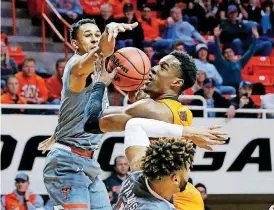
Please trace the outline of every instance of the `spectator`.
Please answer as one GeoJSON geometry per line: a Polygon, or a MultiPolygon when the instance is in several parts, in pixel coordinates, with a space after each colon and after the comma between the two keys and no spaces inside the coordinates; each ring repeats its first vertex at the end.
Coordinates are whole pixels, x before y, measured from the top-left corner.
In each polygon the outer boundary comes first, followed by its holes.
{"type": "MultiPolygon", "coordinates": [[[[201,194],[202,198],[205,204],[205,200],[206,200],[208,195],[207,194],[207,189],[204,184],[200,183],[199,183],[195,185],[195,187],[201,194]]],[[[204,204],[205,208],[203,209],[207,210],[210,210],[210,208],[205,205],[204,204]]]]}
{"type": "Polygon", "coordinates": [[[64,59],[58,59],[56,63],[56,74],[51,77],[46,81],[46,85],[48,90],[48,101],[52,104],[60,104],[61,96],[62,84],[62,80],[64,69],[66,64],[66,60],[64,59]]]}
{"type": "Polygon", "coordinates": [[[127,178],[129,169],[129,165],[127,160],[125,156],[119,156],[115,158],[114,164],[114,168],[115,172],[108,178],[104,181],[106,186],[113,192],[113,204],[117,202],[118,196],[122,182],[127,178]]]}
{"type": "Polygon", "coordinates": [[[100,11],[100,15],[97,19],[96,17],[96,23],[102,34],[104,32],[106,25],[110,23],[111,22],[115,22],[113,17],[112,14],[112,9],[111,5],[107,4],[103,4],[102,6],[101,4],[100,11]]]}
{"type": "MultiPolygon", "coordinates": [[[[261,97],[262,101],[261,99],[262,103],[262,108],[265,109],[274,109],[274,93],[269,93],[271,94],[267,94],[261,97]]],[[[267,113],[267,118],[274,118],[274,113],[269,113],[268,115],[267,113]]]]}
{"type": "MultiPolygon", "coordinates": [[[[144,5],[148,5],[151,9],[155,11],[160,9],[162,8],[158,8],[158,4],[157,0],[137,0],[137,10],[141,11],[144,5]]],[[[162,18],[162,19],[166,19],[167,17],[166,18],[162,18]]]]}
{"type": "MultiPolygon", "coordinates": [[[[158,19],[154,17],[152,17],[151,13],[151,9],[148,5],[144,5],[142,11],[141,15],[141,19],[138,20],[141,24],[144,34],[145,43],[151,43],[153,48],[158,51],[165,50],[170,51],[172,48],[173,40],[171,39],[162,39],[160,32],[160,28],[166,25],[167,24],[167,20],[163,20],[158,19]]],[[[169,22],[172,19],[170,18],[168,20],[169,22]]]]}
{"type": "Polygon", "coordinates": [[[216,16],[218,9],[217,5],[214,0],[204,0],[203,3],[203,9],[204,9],[206,13],[204,17],[203,16],[200,22],[200,31],[201,31],[207,34],[212,34],[214,28],[216,27],[218,23],[218,19],[216,16]]]}
{"type": "Polygon", "coordinates": [[[18,93],[19,85],[19,80],[14,76],[10,76],[7,80],[6,89],[6,93],[2,95],[1,96],[1,103],[4,104],[25,104],[27,103],[25,99],[21,96],[16,93],[18,93]]]}
{"type": "MultiPolygon", "coordinates": [[[[207,108],[229,108],[228,112],[226,114],[222,113],[218,112],[219,113],[212,112],[208,112],[208,117],[225,117],[227,114],[228,118],[233,118],[235,115],[235,109],[233,105],[232,107],[230,101],[225,98],[217,92],[215,90],[216,85],[215,80],[207,78],[204,82],[203,84],[203,88],[195,93],[195,95],[199,95],[205,98],[206,102],[207,108]]],[[[197,110],[193,110],[193,115],[196,117],[202,117],[203,115],[203,111],[197,110]]],[[[201,106],[202,102],[199,100],[193,100],[191,104],[192,105],[201,106]]]]}
{"type": "Polygon", "coordinates": [[[210,64],[208,61],[208,49],[207,45],[203,44],[198,44],[196,47],[196,53],[198,57],[198,59],[195,59],[195,62],[197,69],[202,70],[205,72],[206,72],[207,78],[211,78],[215,80],[216,84],[216,89],[219,93],[224,94],[235,94],[236,92],[235,88],[230,86],[222,86],[223,80],[222,78],[213,64],[210,64]]]}
{"type": "MultiPolygon", "coordinates": [[[[253,38],[250,37],[249,32],[250,30],[248,24],[244,24],[240,22],[237,19],[238,15],[238,11],[236,6],[231,4],[228,8],[228,20],[226,20],[221,23],[221,27],[222,31],[220,38],[222,43],[226,45],[230,45],[234,52],[238,55],[243,55],[244,53],[244,48],[249,46],[252,44],[253,38]]],[[[259,36],[258,36],[256,41],[255,52],[253,52],[257,55],[265,56],[269,56],[271,52],[272,47],[272,43],[269,41],[258,40],[259,36]]]]}
{"type": "MultiPolygon", "coordinates": [[[[132,46],[142,49],[142,43],[144,39],[144,35],[142,27],[140,23],[139,24],[137,27],[130,31],[126,31],[125,33],[119,33],[117,39],[117,47],[118,49],[126,47],[132,47],[132,46]]],[[[117,21],[121,23],[126,23],[130,24],[136,22],[137,22],[137,18],[136,18],[133,6],[131,3],[125,3],[123,9],[124,15],[125,16],[117,21]]]]}
{"type": "Polygon", "coordinates": [[[161,57],[161,55],[157,52],[155,52],[151,44],[149,43],[144,43],[144,47],[143,50],[150,60],[151,61],[151,65],[152,67],[158,64],[161,57]]]}
{"type": "MultiPolygon", "coordinates": [[[[74,23],[75,22],[81,18],[83,14],[83,10],[81,5],[78,0],[50,0],[53,5],[60,15],[70,24],[74,23]]],[[[52,15],[53,20],[54,24],[60,33],[63,34],[64,30],[64,24],[60,21],[56,15],[52,15]]],[[[56,35],[52,38],[54,38],[54,41],[59,41],[59,39],[56,35]]]]}
{"type": "Polygon", "coordinates": [[[253,37],[253,42],[249,49],[242,58],[236,61],[234,59],[234,51],[229,47],[224,47],[223,52],[224,59],[222,56],[220,49],[219,41],[219,37],[221,33],[220,27],[216,27],[214,30],[216,48],[215,55],[215,65],[218,71],[223,79],[223,85],[236,87],[234,88],[238,89],[239,84],[242,80],[241,72],[244,67],[248,62],[252,56],[255,50],[256,44],[256,39],[257,39],[259,35],[258,34],[257,29],[253,28],[253,33],[255,37],[254,39],[253,37]]]}
{"type": "MultiPolygon", "coordinates": [[[[235,108],[236,109],[242,108],[243,109],[255,109],[257,108],[253,101],[250,97],[252,93],[252,90],[253,86],[251,82],[247,81],[242,81],[239,86],[239,92],[236,97],[235,97],[231,99],[231,103],[235,108]]],[[[259,114],[255,113],[236,113],[236,116],[234,117],[245,118],[257,118],[259,114]]]]}
{"type": "Polygon", "coordinates": [[[100,15],[100,6],[105,3],[106,0],[80,0],[80,3],[83,8],[84,14],[85,17],[90,18],[98,18],[100,15]]]}
{"type": "Polygon", "coordinates": [[[165,32],[163,37],[166,38],[174,40],[179,40],[183,41],[185,50],[190,54],[194,54],[195,52],[195,48],[196,44],[193,38],[191,37],[194,37],[198,42],[207,44],[207,42],[191,24],[182,20],[182,13],[180,8],[176,7],[174,7],[171,11],[171,16],[173,19],[175,23],[170,27],[169,26],[165,32]]]}
{"type": "Polygon", "coordinates": [[[175,42],[174,40],[173,47],[172,46],[173,50],[176,50],[180,52],[185,52],[184,45],[182,41],[180,40],[176,40],[175,42]]]}
{"type": "Polygon", "coordinates": [[[239,16],[239,14],[237,14],[237,19],[241,20],[243,17],[247,17],[247,13],[243,6],[242,5],[240,0],[224,0],[226,1],[222,1],[222,2],[219,6],[219,15],[221,20],[225,20],[226,18],[226,14],[228,14],[228,9],[230,5],[236,6],[237,10],[241,12],[239,16]]]}
{"type": "Polygon", "coordinates": [[[39,76],[35,74],[36,61],[32,58],[27,58],[23,63],[22,72],[17,73],[15,76],[18,78],[19,82],[19,87],[18,94],[19,94],[25,98],[28,104],[39,104],[44,103],[46,102],[48,98],[48,94],[44,80],[39,76]]]}
{"type": "Polygon", "coordinates": [[[246,19],[252,21],[256,21],[254,22],[260,23],[261,21],[262,16],[261,15],[261,10],[258,6],[258,0],[249,0],[249,4],[245,9],[247,13],[247,15],[246,19]]]}
{"type": "Polygon", "coordinates": [[[30,210],[34,210],[39,208],[43,208],[44,201],[40,195],[32,193],[29,189],[29,178],[27,174],[23,173],[20,173],[16,175],[15,180],[15,186],[16,188],[12,193],[2,196],[2,202],[1,200],[2,209],[12,210],[10,209],[19,210],[23,210],[27,209],[30,210]]]}
{"type": "Polygon", "coordinates": [[[261,14],[262,15],[261,24],[263,32],[263,35],[265,35],[271,38],[272,36],[273,38],[273,24],[271,24],[271,16],[273,16],[274,14],[271,10],[272,10],[271,7],[272,6],[271,2],[267,1],[265,1],[262,3],[262,7],[261,14]]]}
{"type": "Polygon", "coordinates": [[[16,74],[18,71],[17,66],[15,62],[8,54],[7,46],[5,41],[3,40],[1,40],[1,88],[3,88],[6,86],[6,82],[9,76],[16,74]]]}
{"type": "Polygon", "coordinates": [[[111,5],[113,10],[113,14],[114,18],[122,18],[124,16],[123,13],[123,8],[124,4],[129,3],[130,3],[130,0],[108,0],[108,4],[110,4],[111,5]]]}

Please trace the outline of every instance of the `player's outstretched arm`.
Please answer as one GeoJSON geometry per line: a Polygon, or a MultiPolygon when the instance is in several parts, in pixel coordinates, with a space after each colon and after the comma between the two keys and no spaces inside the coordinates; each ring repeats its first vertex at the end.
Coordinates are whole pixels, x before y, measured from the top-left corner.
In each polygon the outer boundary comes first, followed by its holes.
{"type": "Polygon", "coordinates": [[[74,92],[80,92],[85,88],[86,84],[86,79],[90,74],[94,72],[94,69],[93,64],[96,59],[95,53],[102,53],[106,57],[110,56],[113,53],[115,45],[115,40],[119,32],[124,32],[128,30],[131,30],[137,26],[138,24],[137,22],[132,24],[130,24],[114,23],[114,22],[107,25],[101,37],[99,42],[99,46],[91,50],[87,53],[78,58],[75,58],[74,62],[71,63],[72,67],[72,69],[70,77],[70,89],[74,92]]]}

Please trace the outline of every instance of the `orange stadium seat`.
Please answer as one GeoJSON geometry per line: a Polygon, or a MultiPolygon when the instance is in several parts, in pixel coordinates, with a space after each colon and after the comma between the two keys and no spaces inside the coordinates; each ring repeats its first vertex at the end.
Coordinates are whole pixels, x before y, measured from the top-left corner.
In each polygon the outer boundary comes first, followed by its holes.
{"type": "Polygon", "coordinates": [[[248,63],[248,64],[257,65],[267,65],[271,64],[270,59],[270,57],[266,56],[253,56],[248,63]]]}
{"type": "MultiPolygon", "coordinates": [[[[271,64],[273,64],[274,66],[274,54],[273,57],[270,57],[271,64]]],[[[274,48],[273,47],[273,49],[274,49],[274,48]]]]}
{"type": "Polygon", "coordinates": [[[257,107],[261,107],[261,95],[252,95],[249,97],[251,97],[253,101],[256,105],[257,107]]]}
{"type": "Polygon", "coordinates": [[[254,65],[253,67],[253,71],[254,75],[267,75],[274,76],[274,65],[268,64],[270,65],[254,65]]]}
{"type": "Polygon", "coordinates": [[[271,78],[270,76],[262,75],[242,75],[243,80],[247,80],[253,83],[261,83],[265,86],[268,86],[272,84],[271,78]]]}
{"type": "Polygon", "coordinates": [[[184,95],[194,95],[194,92],[192,88],[189,88],[184,91],[184,95]]]}
{"type": "Polygon", "coordinates": [[[230,99],[234,97],[235,97],[235,95],[229,94],[223,94],[221,95],[227,99],[230,99]]]}

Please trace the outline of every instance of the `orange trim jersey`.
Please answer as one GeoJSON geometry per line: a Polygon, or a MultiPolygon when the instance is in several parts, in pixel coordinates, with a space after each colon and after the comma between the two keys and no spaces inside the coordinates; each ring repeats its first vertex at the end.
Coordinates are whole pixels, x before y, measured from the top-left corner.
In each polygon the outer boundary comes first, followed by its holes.
{"type": "MultiPolygon", "coordinates": [[[[204,204],[200,193],[192,184],[188,183],[184,192],[176,193],[174,196],[174,206],[179,210],[204,210],[204,204]]],[[[173,114],[174,119],[172,123],[186,126],[191,126],[192,124],[193,117],[192,113],[188,108],[184,106],[179,102],[175,100],[169,99],[163,99],[156,102],[158,102],[163,103],[170,109],[173,114]]]]}

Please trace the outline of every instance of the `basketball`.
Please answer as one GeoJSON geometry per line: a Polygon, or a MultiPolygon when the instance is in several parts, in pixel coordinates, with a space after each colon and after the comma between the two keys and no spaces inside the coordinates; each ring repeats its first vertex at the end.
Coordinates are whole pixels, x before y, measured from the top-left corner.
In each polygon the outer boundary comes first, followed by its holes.
{"type": "Polygon", "coordinates": [[[128,48],[123,48],[115,52],[110,58],[108,64],[107,71],[112,72],[117,67],[117,73],[114,78],[112,82],[115,86],[122,90],[127,91],[134,91],[140,89],[144,84],[147,79],[148,79],[151,66],[150,61],[146,54],[142,51],[136,48],[132,47],[126,47],[128,48]]]}

